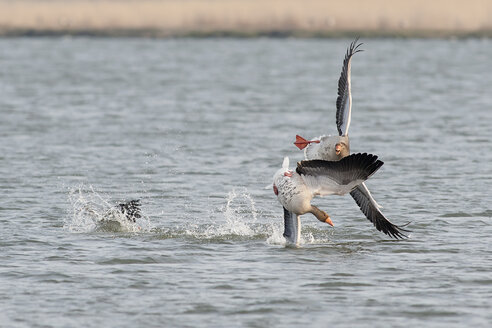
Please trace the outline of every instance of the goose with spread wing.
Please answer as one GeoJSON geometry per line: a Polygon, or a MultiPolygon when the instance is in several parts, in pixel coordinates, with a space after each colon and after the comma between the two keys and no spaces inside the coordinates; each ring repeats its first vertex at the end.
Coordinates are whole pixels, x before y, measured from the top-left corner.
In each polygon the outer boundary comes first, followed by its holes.
{"type": "Polygon", "coordinates": [[[273,190],[284,209],[284,237],[293,244],[299,244],[300,234],[300,215],[311,213],[319,220],[333,226],[330,215],[310,203],[314,196],[335,195],[343,195],[349,193],[375,173],[383,164],[375,155],[361,153],[349,155],[339,161],[307,160],[299,162],[295,171],[289,170],[289,159],[285,158],[281,169],[276,172],[273,178],[273,190]]]}
{"type": "MultiPolygon", "coordinates": [[[[333,161],[337,161],[349,155],[350,153],[350,145],[348,133],[351,120],[352,99],[351,88],[351,62],[353,55],[364,50],[358,48],[363,44],[358,42],[358,38],[352,42],[347,50],[343,63],[342,71],[338,83],[338,96],[336,102],[336,123],[339,136],[322,136],[311,140],[307,140],[297,135],[295,144],[300,150],[304,149],[305,158],[309,160],[318,159],[333,161]]],[[[407,237],[404,233],[407,230],[390,222],[380,210],[381,206],[375,201],[365,183],[362,183],[349,193],[352,197],[368,220],[373,223],[377,230],[397,239],[407,237]]]]}

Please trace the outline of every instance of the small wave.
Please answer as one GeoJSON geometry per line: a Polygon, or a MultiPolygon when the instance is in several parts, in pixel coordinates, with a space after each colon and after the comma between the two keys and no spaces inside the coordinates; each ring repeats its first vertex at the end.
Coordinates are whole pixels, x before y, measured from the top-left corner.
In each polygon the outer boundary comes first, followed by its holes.
{"type": "Polygon", "coordinates": [[[465,217],[492,217],[492,210],[486,210],[482,212],[471,213],[461,212],[457,212],[447,213],[440,215],[440,217],[447,218],[454,218],[454,217],[458,218],[465,217]]]}
{"type": "Polygon", "coordinates": [[[69,212],[71,212],[64,225],[64,228],[71,232],[85,233],[90,232],[147,232],[151,230],[151,224],[149,218],[144,215],[134,223],[128,220],[126,216],[117,208],[115,204],[110,201],[108,197],[94,190],[92,186],[85,187],[84,185],[71,189],[68,196],[71,207],[69,212]]]}
{"type": "Polygon", "coordinates": [[[472,217],[473,215],[469,213],[459,212],[454,212],[452,213],[448,213],[440,215],[440,217],[447,218],[452,218],[457,217],[455,218],[468,217],[472,217]]]}

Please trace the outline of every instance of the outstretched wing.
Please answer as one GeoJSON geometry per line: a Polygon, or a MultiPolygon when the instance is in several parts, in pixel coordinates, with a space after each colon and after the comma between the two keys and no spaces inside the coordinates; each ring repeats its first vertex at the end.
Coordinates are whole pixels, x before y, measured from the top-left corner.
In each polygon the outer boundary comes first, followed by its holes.
{"type": "Polygon", "coordinates": [[[365,153],[358,153],[347,156],[339,161],[307,160],[299,162],[297,166],[296,172],[301,175],[306,185],[314,195],[324,195],[335,194],[342,195],[347,193],[366,180],[382,166],[383,162],[379,160],[377,156],[365,153]]]}
{"type": "Polygon", "coordinates": [[[351,59],[354,54],[364,50],[358,49],[363,43],[357,43],[360,38],[356,38],[351,44],[346,53],[343,64],[341,75],[338,82],[338,95],[336,103],[337,110],[336,115],[336,122],[338,131],[340,136],[344,135],[348,135],[349,125],[350,127],[352,101],[351,92],[351,59]]]}
{"type": "Polygon", "coordinates": [[[383,214],[379,209],[379,207],[367,188],[363,182],[353,190],[350,193],[353,198],[356,202],[359,207],[369,221],[371,221],[378,231],[380,231],[393,238],[398,239],[408,238],[403,232],[409,232],[409,231],[390,222],[383,214]]]}
{"type": "Polygon", "coordinates": [[[299,245],[300,239],[300,229],[301,231],[300,217],[296,214],[289,211],[284,207],[284,231],[283,235],[288,242],[295,245],[299,245]]]}

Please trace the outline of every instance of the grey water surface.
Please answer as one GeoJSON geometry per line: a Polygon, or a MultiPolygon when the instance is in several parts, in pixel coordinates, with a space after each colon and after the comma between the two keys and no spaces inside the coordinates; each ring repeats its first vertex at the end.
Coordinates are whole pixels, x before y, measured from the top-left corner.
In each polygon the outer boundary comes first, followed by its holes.
{"type": "Polygon", "coordinates": [[[286,246],[282,234],[283,212],[269,185],[284,156],[290,156],[292,165],[304,155],[293,146],[296,133],[308,138],[335,133],[335,100],[344,52],[352,40],[247,39],[168,39],[14,38],[0,40],[0,326],[6,327],[472,327],[492,326],[492,146],[492,40],[429,40],[367,39],[352,63],[353,114],[350,130],[352,152],[374,152],[386,163],[367,183],[386,215],[396,224],[409,223],[409,239],[396,241],[375,230],[350,197],[331,196],[313,201],[330,214],[336,227],[325,226],[310,215],[303,216],[302,244],[298,248],[286,246]],[[112,206],[129,199],[141,199],[143,216],[134,225],[117,220],[107,225],[99,221],[112,206]]]}

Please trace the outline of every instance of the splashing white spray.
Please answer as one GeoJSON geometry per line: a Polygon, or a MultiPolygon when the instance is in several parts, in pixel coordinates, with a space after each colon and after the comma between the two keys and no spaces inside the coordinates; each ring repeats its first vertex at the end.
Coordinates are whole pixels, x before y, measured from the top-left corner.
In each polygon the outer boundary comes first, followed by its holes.
{"type": "Polygon", "coordinates": [[[143,215],[136,223],[129,221],[124,214],[104,197],[100,193],[96,192],[92,186],[86,187],[83,185],[70,190],[68,195],[69,201],[71,205],[70,214],[65,221],[64,228],[71,232],[85,233],[95,231],[130,232],[145,232],[150,231],[151,227],[149,218],[143,215]]]}
{"type": "Polygon", "coordinates": [[[252,226],[257,220],[257,212],[254,201],[249,193],[244,189],[238,192],[236,189],[231,190],[228,194],[226,206],[221,209],[226,220],[226,224],[223,228],[233,234],[244,235],[250,235],[254,234],[252,226]]]}
{"type": "Polygon", "coordinates": [[[206,237],[211,238],[227,235],[248,236],[253,236],[258,234],[255,228],[258,216],[258,212],[255,206],[255,202],[249,193],[246,188],[236,188],[228,193],[226,200],[226,204],[219,209],[220,213],[222,213],[226,221],[224,224],[214,224],[208,227],[206,231],[206,237]]]}

